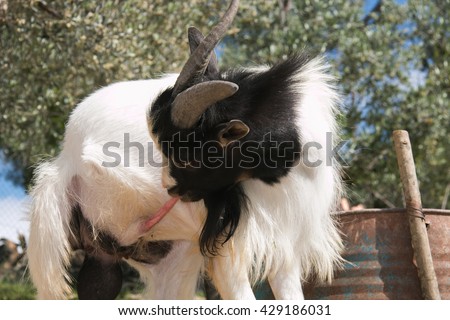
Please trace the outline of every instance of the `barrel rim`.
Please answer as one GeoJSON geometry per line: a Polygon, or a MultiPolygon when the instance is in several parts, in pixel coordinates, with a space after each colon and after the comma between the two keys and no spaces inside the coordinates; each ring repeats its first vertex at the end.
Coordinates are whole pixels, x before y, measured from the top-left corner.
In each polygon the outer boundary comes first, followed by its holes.
{"type": "MultiPolygon", "coordinates": [[[[351,210],[347,211],[340,211],[334,212],[335,215],[342,216],[350,215],[371,214],[382,214],[386,213],[395,214],[406,214],[406,208],[372,208],[370,209],[351,210]]],[[[424,215],[435,215],[450,216],[450,210],[429,208],[422,209],[424,215]]]]}

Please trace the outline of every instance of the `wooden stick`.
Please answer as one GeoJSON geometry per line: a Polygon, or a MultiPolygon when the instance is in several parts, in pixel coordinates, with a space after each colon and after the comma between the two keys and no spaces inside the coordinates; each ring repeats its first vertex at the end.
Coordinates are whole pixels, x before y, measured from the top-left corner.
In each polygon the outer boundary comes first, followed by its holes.
{"type": "Polygon", "coordinates": [[[403,130],[397,130],[393,132],[393,137],[404,195],[408,217],[412,241],[412,245],[417,265],[419,278],[424,299],[440,300],[441,299],[431,253],[422,207],[421,198],[415,168],[414,160],[410,142],[408,132],[403,130]]]}

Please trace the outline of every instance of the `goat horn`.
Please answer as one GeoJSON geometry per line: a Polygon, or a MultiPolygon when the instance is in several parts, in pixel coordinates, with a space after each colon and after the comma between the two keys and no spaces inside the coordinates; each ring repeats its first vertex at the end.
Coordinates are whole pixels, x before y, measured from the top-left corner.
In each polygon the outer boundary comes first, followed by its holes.
{"type": "Polygon", "coordinates": [[[219,22],[199,45],[183,67],[181,72],[177,79],[173,90],[172,97],[176,97],[181,92],[194,83],[196,79],[203,75],[208,65],[211,54],[217,44],[223,37],[230,26],[237,12],[239,4],[239,0],[232,0],[232,1],[228,9],[219,22]]]}
{"type": "MultiPolygon", "coordinates": [[[[195,27],[189,27],[188,32],[188,37],[190,49],[190,53],[193,54],[193,53],[201,42],[203,41],[204,37],[202,33],[195,27]]],[[[217,59],[216,54],[212,51],[210,59],[208,65],[206,69],[206,74],[210,75],[215,76],[219,74],[218,62],[217,59]]]]}
{"type": "Polygon", "coordinates": [[[238,85],[232,82],[217,80],[213,80],[197,84],[189,88],[177,95],[172,105],[171,117],[174,124],[179,128],[186,129],[193,127],[197,122],[200,116],[213,104],[231,96],[239,89],[238,85]]]}

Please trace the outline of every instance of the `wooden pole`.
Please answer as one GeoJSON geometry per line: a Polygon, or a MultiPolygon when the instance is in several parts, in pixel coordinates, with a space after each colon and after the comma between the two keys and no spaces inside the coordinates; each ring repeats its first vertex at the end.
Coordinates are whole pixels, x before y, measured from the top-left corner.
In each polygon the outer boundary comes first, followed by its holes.
{"type": "Polygon", "coordinates": [[[419,278],[424,299],[440,300],[441,299],[431,253],[422,207],[421,198],[415,168],[414,160],[410,142],[408,132],[403,130],[394,130],[393,137],[402,184],[412,241],[412,245],[417,265],[419,278]]]}

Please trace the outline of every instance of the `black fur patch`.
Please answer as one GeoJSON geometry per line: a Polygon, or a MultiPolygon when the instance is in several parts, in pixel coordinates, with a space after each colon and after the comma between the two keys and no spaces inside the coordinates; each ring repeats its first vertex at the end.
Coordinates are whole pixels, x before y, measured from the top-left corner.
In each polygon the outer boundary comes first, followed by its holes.
{"type": "Polygon", "coordinates": [[[74,248],[82,249],[87,253],[94,256],[97,255],[107,255],[112,257],[116,260],[124,259],[132,259],[139,262],[150,264],[156,264],[168,254],[172,247],[172,241],[139,241],[133,245],[125,246],[121,246],[115,238],[114,236],[104,231],[100,231],[94,236],[92,225],[83,215],[79,205],[78,205],[73,208],[73,213],[72,226],[77,227],[71,231],[76,235],[78,235],[78,245],[74,248]]]}
{"type": "Polygon", "coordinates": [[[122,284],[122,273],[120,262],[122,258],[131,259],[140,262],[150,264],[156,264],[168,254],[172,247],[172,241],[162,241],[154,242],[138,241],[136,244],[128,246],[121,246],[115,238],[107,232],[101,231],[94,235],[93,229],[91,224],[83,215],[80,206],[76,205],[72,210],[71,231],[70,243],[73,249],[80,249],[84,250],[86,254],[84,262],[77,279],[77,289],[79,298],[92,300],[107,299],[113,299],[119,294],[122,284]]]}

